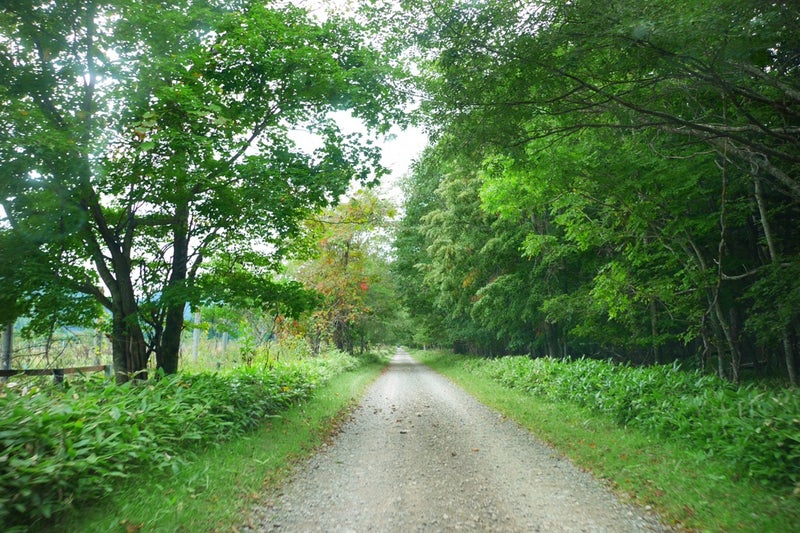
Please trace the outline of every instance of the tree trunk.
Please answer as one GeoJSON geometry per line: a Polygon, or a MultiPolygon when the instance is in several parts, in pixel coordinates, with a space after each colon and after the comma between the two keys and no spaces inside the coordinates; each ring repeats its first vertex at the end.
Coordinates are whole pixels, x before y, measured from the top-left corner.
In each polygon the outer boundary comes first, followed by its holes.
{"type": "MultiPolygon", "coordinates": [[[[719,303],[719,294],[722,277],[721,267],[722,259],[722,246],[723,240],[720,240],[717,275],[717,283],[712,286],[705,288],[708,305],[701,322],[701,332],[707,320],[710,322],[713,333],[713,339],[712,343],[717,353],[717,373],[722,379],[727,379],[725,352],[723,345],[727,342],[728,346],[731,351],[732,357],[740,359],[736,346],[732,339],[719,303]]],[[[689,256],[693,256],[694,261],[701,272],[708,270],[707,264],[700,249],[687,233],[686,251],[689,256]]],[[[703,334],[703,341],[708,350],[708,338],[703,334]]]]}
{"type": "MultiPolygon", "coordinates": [[[[164,328],[160,343],[156,348],[157,368],[167,374],[173,374],[178,372],[181,337],[184,325],[184,312],[186,303],[184,298],[177,298],[175,302],[168,293],[167,297],[168,303],[164,328]]],[[[173,247],[172,270],[167,286],[167,293],[172,289],[179,289],[185,285],[188,271],[188,249],[189,245],[188,230],[188,209],[179,208],[176,214],[177,221],[173,229],[173,247]]]]}
{"type": "Polygon", "coordinates": [[[322,336],[317,326],[315,326],[313,334],[308,337],[310,342],[312,354],[315,356],[319,355],[322,340],[322,336]]]}
{"type": "Polygon", "coordinates": [[[651,298],[649,305],[651,328],[651,335],[652,339],[651,344],[652,355],[654,364],[657,365],[661,363],[660,351],[657,339],[658,333],[658,315],[655,298],[651,298]]]}
{"type": "Polygon", "coordinates": [[[179,358],[181,339],[184,323],[184,305],[173,305],[168,308],[166,315],[165,325],[159,346],[157,347],[156,356],[157,369],[162,371],[166,374],[172,374],[177,373],[179,364],[179,358]]]}
{"type": "Polygon", "coordinates": [[[727,379],[726,365],[725,352],[722,346],[723,345],[721,328],[715,317],[716,316],[709,313],[709,319],[712,325],[713,337],[712,345],[716,351],[717,361],[717,368],[716,372],[719,377],[723,379],[727,379]]]}
{"type": "Polygon", "coordinates": [[[558,338],[558,328],[555,324],[545,321],[544,325],[546,345],[547,347],[547,357],[559,358],[560,354],[558,338]]]}
{"type": "Polygon", "coordinates": [[[334,343],[337,349],[352,354],[353,352],[353,342],[349,325],[345,320],[337,318],[334,325],[333,338],[334,343]]]}
{"type": "Polygon", "coordinates": [[[112,314],[112,356],[117,383],[121,384],[133,379],[141,380],[147,378],[147,348],[143,333],[135,315],[128,315],[115,308],[112,314]]]}
{"type": "MultiPolygon", "coordinates": [[[[720,304],[720,296],[724,275],[724,264],[727,233],[727,192],[728,188],[727,165],[727,150],[728,144],[726,141],[721,154],[722,160],[720,164],[721,174],[721,182],[719,224],[719,238],[716,261],[717,269],[717,279],[713,289],[713,297],[710,305],[721,329],[730,352],[731,360],[731,380],[737,384],[739,380],[739,363],[741,359],[737,343],[732,335],[730,326],[720,304]]],[[[724,364],[720,360],[720,365],[724,364]]]]}
{"type": "Polygon", "coordinates": [[[790,383],[794,387],[798,387],[798,380],[793,347],[790,337],[785,332],[782,340],[783,344],[786,366],[790,383]]]}
{"type": "MultiPolygon", "coordinates": [[[[767,247],[770,259],[773,264],[779,261],[779,257],[778,252],[775,246],[765,204],[761,187],[761,181],[759,177],[754,175],[754,194],[759,212],[759,216],[767,247]]],[[[786,369],[789,379],[792,386],[797,386],[798,382],[793,345],[791,341],[791,336],[787,326],[783,326],[781,334],[786,369]]]]}
{"type": "MultiPolygon", "coordinates": [[[[730,355],[730,363],[731,373],[730,380],[734,383],[738,383],[739,379],[739,365],[741,360],[741,356],[739,348],[732,334],[731,329],[719,303],[718,299],[718,295],[714,295],[714,299],[711,303],[714,318],[716,319],[715,323],[718,325],[722,335],[721,343],[723,342],[727,345],[730,355]]],[[[718,362],[720,377],[726,378],[726,373],[724,370],[725,363],[724,358],[724,351],[720,345],[718,353],[720,354],[718,362]]]]}
{"type": "Polygon", "coordinates": [[[84,158],[82,162],[84,193],[81,205],[94,222],[101,241],[97,240],[95,234],[88,230],[83,233],[84,241],[91,252],[97,271],[110,293],[110,298],[96,292],[91,293],[112,313],[112,357],[116,381],[121,384],[133,379],[147,379],[147,362],[149,354],[140,322],[138,304],[134,288],[131,257],[131,248],[133,240],[133,227],[129,225],[122,239],[111,229],[100,203],[98,193],[92,188],[90,180],[91,173],[88,159],[84,158]]]}

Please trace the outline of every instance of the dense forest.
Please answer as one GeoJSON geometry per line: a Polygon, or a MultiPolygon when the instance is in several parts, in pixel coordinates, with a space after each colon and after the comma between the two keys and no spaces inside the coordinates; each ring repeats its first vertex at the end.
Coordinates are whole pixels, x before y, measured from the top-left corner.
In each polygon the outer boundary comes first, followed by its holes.
{"type": "Polygon", "coordinates": [[[641,364],[681,361],[738,382],[745,372],[778,375],[796,385],[800,326],[800,38],[800,10],[796,3],[739,0],[619,1],[596,0],[525,2],[508,0],[492,2],[425,2],[429,17],[394,20],[410,30],[420,60],[425,112],[434,141],[406,179],[405,217],[398,228],[395,266],[407,305],[416,320],[418,343],[449,343],[457,350],[489,355],[520,353],[558,357],[585,355],[641,364]]]}
{"type": "Polygon", "coordinates": [[[0,212],[0,322],[7,324],[28,316],[30,334],[43,334],[57,325],[87,325],[102,329],[111,340],[115,373],[119,381],[146,376],[151,363],[166,374],[177,373],[187,308],[224,305],[269,311],[279,306],[281,315],[292,319],[312,309],[316,297],[299,283],[282,276],[286,262],[304,252],[304,222],[338,201],[352,184],[371,185],[384,174],[376,148],[341,130],[331,114],[345,110],[375,133],[404,120],[401,110],[404,94],[392,90],[396,70],[369,41],[365,28],[349,17],[315,17],[307,10],[290,4],[270,5],[255,1],[182,0],[175,2],[99,0],[52,2],[5,1],[0,12],[0,212]],[[299,132],[314,139],[313,146],[303,146],[296,139],[299,132]]]}
{"type": "Polygon", "coordinates": [[[800,486],[800,2],[772,0],[1,0],[0,5],[0,327],[0,522],[13,531],[50,530],[67,512],[80,516],[91,503],[103,507],[115,529],[147,530],[107,501],[138,504],[145,491],[160,498],[141,512],[151,521],[176,505],[181,525],[162,530],[223,530],[220,525],[191,527],[189,500],[235,509],[256,502],[238,476],[252,473],[260,492],[266,479],[283,479],[313,434],[328,442],[357,392],[387,366],[389,346],[406,345],[419,357],[506,414],[553,438],[560,451],[595,456],[581,467],[615,463],[616,477],[597,471],[609,484],[691,530],[781,530],[796,522],[800,486]],[[200,454],[239,437],[246,449],[238,465],[215,459],[176,492],[161,486],[200,454]],[[421,154],[391,154],[414,160],[403,179],[390,173],[382,148],[407,125],[424,132],[429,144],[421,154]],[[252,450],[285,437],[297,440],[270,475],[252,450]],[[330,385],[319,398],[317,421],[310,424],[305,402],[330,385]],[[392,177],[399,181],[403,199],[381,196],[392,177]],[[235,489],[235,497],[218,499],[213,485],[235,489]],[[208,480],[212,462],[227,477],[208,480]]]}
{"type": "Polygon", "coordinates": [[[678,362],[739,382],[746,373],[796,383],[800,333],[800,8],[793,2],[749,0],[542,0],[402,0],[326,12],[248,1],[108,2],[7,2],[0,13],[0,214],[0,319],[5,325],[27,316],[29,334],[40,334],[60,324],[83,324],[102,329],[111,340],[118,380],[145,373],[149,366],[176,373],[187,308],[259,309],[316,346],[325,341],[351,352],[377,341],[443,346],[484,355],[520,354],[594,357],[638,364],[678,362]],[[385,173],[377,146],[341,129],[332,114],[346,111],[376,136],[414,120],[426,128],[431,143],[406,176],[400,222],[391,204],[357,188],[373,186],[385,173]],[[312,150],[295,142],[301,129],[317,140],[312,150]]]}

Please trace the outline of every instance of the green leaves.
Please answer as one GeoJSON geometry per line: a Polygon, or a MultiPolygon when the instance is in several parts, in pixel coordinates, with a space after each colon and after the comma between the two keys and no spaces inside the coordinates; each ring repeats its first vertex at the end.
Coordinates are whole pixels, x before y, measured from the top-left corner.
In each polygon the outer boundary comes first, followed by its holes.
{"type": "Polygon", "coordinates": [[[773,390],[752,386],[735,388],[718,378],[670,365],[638,368],[589,359],[559,360],[544,358],[507,357],[490,361],[473,359],[467,363],[473,372],[485,374],[506,387],[521,389],[542,397],[571,402],[608,417],[623,426],[634,426],[652,433],[654,437],[683,442],[708,454],[723,458],[730,466],[732,471],[763,482],[772,482],[790,491],[800,480],[800,394],[795,390],[773,390]]]}
{"type": "Polygon", "coordinates": [[[296,266],[296,277],[301,280],[308,290],[317,292],[320,296],[317,308],[308,321],[308,335],[317,347],[323,339],[330,339],[338,349],[352,353],[359,341],[362,353],[369,342],[392,341],[392,333],[385,324],[395,320],[400,311],[393,305],[394,293],[382,247],[386,232],[390,229],[395,210],[388,202],[377,197],[375,193],[368,190],[361,190],[346,202],[322,212],[317,217],[307,221],[308,238],[315,241],[315,256],[296,266]]]}
{"type": "MultiPolygon", "coordinates": [[[[45,256],[56,252],[64,267],[54,272],[70,296],[79,293],[95,298],[112,311],[115,323],[127,326],[114,334],[135,339],[133,343],[115,342],[114,347],[139,346],[139,355],[115,353],[117,364],[144,364],[144,347],[176,362],[181,324],[179,307],[199,299],[197,276],[221,277],[221,271],[205,272],[203,264],[216,257],[243,257],[256,252],[269,255],[274,266],[287,257],[304,218],[336,201],[353,181],[372,184],[386,172],[379,164],[379,150],[338,130],[329,114],[346,108],[376,131],[385,131],[401,115],[405,94],[393,90],[391,81],[398,74],[369,42],[363,30],[354,20],[332,19],[320,24],[299,7],[266,5],[256,1],[226,2],[187,0],[165,3],[140,0],[57,5],[41,2],[8,4],[0,17],[0,155],[12,171],[0,184],[0,203],[17,233],[36,231],[35,248],[45,256]],[[315,153],[295,145],[289,131],[306,128],[323,140],[315,153]],[[145,340],[142,330],[165,331],[145,340]]],[[[309,304],[307,297],[290,287],[282,297],[261,268],[248,273],[266,280],[258,302],[278,296],[292,302],[293,314],[309,304]]],[[[51,290],[42,277],[28,276],[34,283],[13,290],[10,301],[51,290]]],[[[240,279],[251,263],[242,259],[227,287],[216,294],[238,299],[232,286],[259,283],[240,279]]],[[[16,313],[32,308],[22,304],[7,306],[16,313]]]]}
{"type": "Polygon", "coordinates": [[[533,321],[510,325],[512,338],[536,337],[523,345],[532,353],[566,354],[585,351],[645,362],[696,358],[705,369],[716,356],[716,372],[738,381],[741,367],[766,358],[796,385],[799,319],[790,309],[798,283],[777,280],[776,271],[793,272],[798,261],[797,207],[800,146],[794,133],[798,126],[797,73],[784,68],[797,36],[785,33],[800,21],[796,6],[732,0],[660,2],[583,0],[550,2],[538,7],[512,0],[480,3],[444,0],[427,4],[416,22],[412,8],[398,16],[423,65],[419,83],[430,95],[422,106],[437,143],[410,178],[419,189],[435,182],[441,186],[437,198],[411,196],[407,202],[416,260],[404,266],[408,280],[425,279],[437,308],[426,314],[459,316],[449,333],[492,326],[475,337],[486,338],[523,315],[533,321]],[[483,250],[504,266],[493,272],[480,261],[483,250]],[[492,285],[495,279],[518,288],[516,292],[492,285]],[[479,206],[465,192],[478,188],[479,206]],[[518,253],[489,253],[513,247],[518,253]],[[504,225],[518,224],[521,236],[504,225]],[[457,177],[474,174],[472,184],[457,177]],[[502,294],[503,304],[488,305],[502,294]]]}
{"type": "Polygon", "coordinates": [[[148,469],[177,470],[198,445],[210,445],[243,433],[289,406],[308,397],[324,381],[355,366],[356,360],[341,354],[332,353],[317,358],[238,369],[228,375],[204,374],[163,377],[146,385],[115,386],[98,380],[70,383],[70,387],[28,390],[6,385],[0,394],[0,406],[4,414],[0,423],[0,516],[6,527],[16,524],[35,525],[64,509],[111,493],[117,479],[139,474],[148,469]]]}
{"type": "Polygon", "coordinates": [[[241,309],[265,309],[278,308],[283,315],[296,318],[305,312],[312,310],[318,301],[316,293],[306,289],[298,281],[277,281],[270,275],[260,275],[241,268],[231,272],[214,271],[197,279],[196,291],[200,297],[201,301],[213,304],[223,302],[241,309]]]}

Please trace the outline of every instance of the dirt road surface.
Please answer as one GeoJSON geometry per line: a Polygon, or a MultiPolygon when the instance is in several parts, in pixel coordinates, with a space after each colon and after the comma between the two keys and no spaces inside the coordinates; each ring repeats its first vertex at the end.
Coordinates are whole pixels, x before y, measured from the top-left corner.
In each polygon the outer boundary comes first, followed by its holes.
{"type": "Polygon", "coordinates": [[[337,438],[303,466],[278,494],[257,506],[243,530],[253,532],[394,532],[476,531],[487,532],[622,532],[669,531],[644,511],[622,502],[601,484],[514,423],[506,420],[442,377],[399,350],[385,373],[376,381],[337,438]]]}

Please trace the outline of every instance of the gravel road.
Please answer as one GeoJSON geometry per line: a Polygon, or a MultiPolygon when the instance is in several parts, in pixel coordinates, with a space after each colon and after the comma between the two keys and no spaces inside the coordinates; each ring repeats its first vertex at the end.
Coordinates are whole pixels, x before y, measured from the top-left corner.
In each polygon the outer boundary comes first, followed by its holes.
{"type": "Polygon", "coordinates": [[[622,502],[599,482],[582,471],[514,423],[506,420],[442,377],[399,350],[385,373],[375,382],[351,418],[333,442],[300,468],[290,483],[256,507],[243,531],[334,532],[390,531],[613,532],[670,531],[645,511],[622,502]]]}

